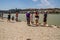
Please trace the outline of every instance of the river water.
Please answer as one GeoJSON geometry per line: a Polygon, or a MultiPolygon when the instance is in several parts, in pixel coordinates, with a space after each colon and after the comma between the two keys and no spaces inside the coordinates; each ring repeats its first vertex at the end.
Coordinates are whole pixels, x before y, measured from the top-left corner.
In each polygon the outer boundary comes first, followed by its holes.
{"type": "MultiPolygon", "coordinates": [[[[47,19],[47,23],[50,25],[55,25],[60,26],[60,14],[48,14],[47,19]]],[[[22,21],[26,21],[26,18],[25,14],[19,14],[19,15],[18,19],[22,21]]],[[[39,14],[39,22],[42,23],[43,23],[43,14],[39,14]]],[[[4,14],[3,16],[7,18],[7,15],[9,14],[4,14]]],[[[11,18],[13,15],[15,18],[15,14],[11,14],[11,18]]],[[[34,14],[33,16],[33,20],[35,20],[34,14]]]]}

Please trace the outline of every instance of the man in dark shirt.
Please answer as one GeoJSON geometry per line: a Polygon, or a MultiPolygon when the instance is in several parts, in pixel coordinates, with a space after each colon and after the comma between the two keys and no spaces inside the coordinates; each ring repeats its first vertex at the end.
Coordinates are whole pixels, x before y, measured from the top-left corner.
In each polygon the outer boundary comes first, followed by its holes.
{"type": "Polygon", "coordinates": [[[45,26],[47,23],[47,12],[45,10],[44,17],[44,19],[43,20],[45,26]]]}
{"type": "Polygon", "coordinates": [[[11,16],[9,12],[8,16],[8,20],[10,23],[11,16]]]}

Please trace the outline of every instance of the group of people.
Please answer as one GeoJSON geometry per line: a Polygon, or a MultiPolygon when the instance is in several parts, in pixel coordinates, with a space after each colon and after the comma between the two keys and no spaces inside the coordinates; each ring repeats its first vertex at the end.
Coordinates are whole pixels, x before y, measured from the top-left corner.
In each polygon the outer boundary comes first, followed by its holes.
{"type": "MultiPolygon", "coordinates": [[[[39,24],[39,12],[37,11],[32,12],[28,11],[26,14],[27,25],[30,26],[32,23],[32,25],[35,24],[37,27],[39,24]],[[33,18],[34,18],[33,15],[34,13],[35,19],[35,23],[34,24],[33,18]]],[[[47,12],[46,11],[42,14],[44,14],[43,21],[44,23],[42,24],[46,25],[47,23],[47,12]]],[[[11,17],[11,13],[9,11],[8,17],[8,21],[10,21],[11,17]]],[[[16,21],[18,21],[18,12],[16,12],[16,21]]],[[[14,20],[14,16],[12,16],[12,20],[14,20]]]]}
{"type": "MultiPolygon", "coordinates": [[[[37,11],[32,12],[34,13],[28,12],[26,13],[27,25],[30,26],[30,22],[32,24],[34,24],[33,17],[33,13],[35,16],[35,25],[38,26],[39,24],[39,12],[37,11]]],[[[47,12],[45,10],[44,14],[43,23],[44,21],[43,25],[45,26],[47,23],[47,12]]]]}
{"type": "MultiPolygon", "coordinates": [[[[6,21],[10,22],[12,18],[12,21],[14,21],[14,16],[13,15],[11,19],[11,13],[9,11],[8,18],[7,17],[8,20],[6,21]]],[[[18,21],[18,12],[16,12],[16,19],[15,20],[18,21]]]]}

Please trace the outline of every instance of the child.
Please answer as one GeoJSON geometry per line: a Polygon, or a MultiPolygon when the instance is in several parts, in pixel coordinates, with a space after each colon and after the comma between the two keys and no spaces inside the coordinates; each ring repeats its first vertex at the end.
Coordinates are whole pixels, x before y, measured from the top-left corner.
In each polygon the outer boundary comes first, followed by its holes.
{"type": "Polygon", "coordinates": [[[14,21],[14,16],[12,16],[12,21],[14,21]]]}

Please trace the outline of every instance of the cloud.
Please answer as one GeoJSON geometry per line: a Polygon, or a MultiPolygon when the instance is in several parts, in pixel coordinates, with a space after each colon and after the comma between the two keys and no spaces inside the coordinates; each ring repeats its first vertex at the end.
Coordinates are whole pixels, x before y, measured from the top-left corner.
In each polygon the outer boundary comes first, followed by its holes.
{"type": "Polygon", "coordinates": [[[53,8],[54,6],[47,0],[39,0],[42,2],[39,4],[37,4],[37,6],[49,8],[53,8]]]}
{"type": "Polygon", "coordinates": [[[33,2],[37,2],[39,0],[32,0],[33,2]]]}

